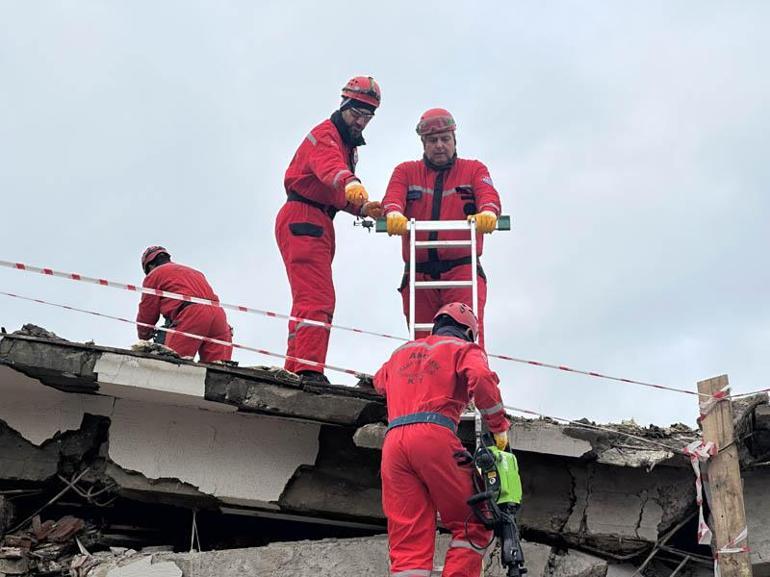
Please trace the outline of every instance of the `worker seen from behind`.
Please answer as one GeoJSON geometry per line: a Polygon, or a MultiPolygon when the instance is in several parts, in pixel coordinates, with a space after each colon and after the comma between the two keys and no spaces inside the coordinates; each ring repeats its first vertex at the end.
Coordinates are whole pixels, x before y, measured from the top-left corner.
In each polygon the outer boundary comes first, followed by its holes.
{"type": "MultiPolygon", "coordinates": [[[[372,77],[360,76],[351,79],[342,89],[340,107],[329,118],[312,129],[302,141],[285,173],[284,183],[287,200],[276,217],[275,234],[286,269],[292,295],[291,316],[331,324],[335,308],[335,294],[332,276],[332,262],[335,252],[335,235],[333,220],[339,210],[358,216],[380,217],[382,213],[379,202],[369,201],[367,190],[355,173],[358,156],[357,148],[365,144],[362,134],[381,102],[381,90],[372,77]]],[[[330,327],[303,321],[290,320],[289,325],[287,356],[325,364],[330,327]]],[[[302,376],[305,380],[328,383],[321,367],[287,358],[285,368],[302,376]]]]}
{"type": "MultiPolygon", "coordinates": [[[[388,235],[403,235],[402,254],[406,266],[400,289],[405,317],[409,320],[409,238],[407,234],[408,219],[425,220],[466,220],[475,219],[477,232],[477,256],[481,256],[483,249],[482,235],[494,231],[502,208],[500,199],[486,166],[478,160],[458,158],[456,151],[456,124],[451,114],[445,109],[435,108],[427,111],[421,116],[416,130],[422,141],[424,153],[422,160],[404,162],[394,169],[381,205],[387,218],[388,235]]],[[[471,279],[471,257],[469,246],[416,249],[416,281],[451,281],[471,279]]],[[[457,300],[472,306],[472,287],[467,286],[441,289],[422,289],[415,292],[415,323],[428,323],[443,305],[457,300]]],[[[478,268],[478,300],[479,344],[484,348],[484,309],[487,293],[486,276],[479,263],[478,268]]],[[[415,240],[468,240],[468,234],[463,230],[453,231],[419,231],[415,240]]]]}
{"type": "MultiPolygon", "coordinates": [[[[162,314],[167,320],[166,326],[175,330],[232,343],[232,331],[223,308],[144,293],[141,297],[136,322],[154,326],[162,314]]],[[[143,287],[216,301],[220,301],[203,274],[195,269],[172,262],[169,251],[161,246],[151,246],[144,251],[141,262],[145,276],[143,287]]],[[[198,352],[201,362],[230,361],[232,354],[232,346],[208,342],[167,331],[162,343],[184,357],[194,357],[198,352]]],[[[152,327],[139,325],[137,329],[139,339],[148,340],[152,338],[155,331],[152,327]]]]}
{"type": "Polygon", "coordinates": [[[506,448],[509,425],[498,388],[498,376],[489,368],[485,352],[474,342],[478,334],[478,323],[469,306],[456,302],[445,305],[436,313],[431,336],[409,342],[396,350],[374,377],[374,388],[386,397],[389,425],[382,451],[382,504],[388,523],[388,535],[392,576],[430,577],[433,564],[437,511],[444,526],[451,531],[452,537],[442,573],[443,577],[479,576],[482,565],[483,546],[491,540],[491,532],[478,522],[466,501],[474,494],[472,481],[473,467],[470,456],[455,434],[461,414],[472,399],[494,435],[496,446],[506,448]]]}

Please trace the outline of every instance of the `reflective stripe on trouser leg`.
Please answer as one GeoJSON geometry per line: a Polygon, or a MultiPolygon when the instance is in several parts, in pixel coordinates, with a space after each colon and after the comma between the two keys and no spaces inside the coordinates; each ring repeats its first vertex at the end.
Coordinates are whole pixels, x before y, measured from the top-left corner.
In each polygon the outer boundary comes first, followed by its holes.
{"type": "Polygon", "coordinates": [[[449,548],[460,548],[469,549],[478,554],[483,556],[486,550],[487,549],[480,549],[473,546],[469,541],[463,540],[454,539],[449,543],[449,548]]]}
{"type": "Polygon", "coordinates": [[[406,570],[390,573],[391,577],[430,577],[432,573],[432,570],[414,569],[406,570]]]}

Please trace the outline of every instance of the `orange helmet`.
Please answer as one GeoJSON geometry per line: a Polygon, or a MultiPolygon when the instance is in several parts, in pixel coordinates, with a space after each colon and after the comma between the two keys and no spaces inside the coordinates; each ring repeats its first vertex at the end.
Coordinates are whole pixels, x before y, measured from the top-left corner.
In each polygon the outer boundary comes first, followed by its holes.
{"type": "Polygon", "coordinates": [[[356,100],[367,104],[375,108],[379,107],[381,100],[381,93],[380,88],[376,81],[371,76],[358,76],[353,78],[342,88],[341,97],[356,100]]]}
{"type": "Polygon", "coordinates": [[[149,273],[148,272],[147,267],[153,260],[161,254],[165,254],[170,257],[170,253],[164,247],[160,246],[150,246],[143,252],[141,260],[142,268],[145,274],[149,273]]]}
{"type": "Polygon", "coordinates": [[[469,306],[463,303],[458,302],[454,302],[443,306],[438,311],[433,318],[434,324],[438,318],[444,315],[451,317],[457,323],[471,330],[473,341],[476,341],[478,333],[478,322],[476,317],[469,306]]]}
{"type": "Polygon", "coordinates": [[[440,108],[434,108],[424,112],[420,119],[416,128],[416,132],[421,136],[426,136],[432,134],[449,131],[454,132],[456,129],[456,124],[451,114],[447,110],[440,108]]]}

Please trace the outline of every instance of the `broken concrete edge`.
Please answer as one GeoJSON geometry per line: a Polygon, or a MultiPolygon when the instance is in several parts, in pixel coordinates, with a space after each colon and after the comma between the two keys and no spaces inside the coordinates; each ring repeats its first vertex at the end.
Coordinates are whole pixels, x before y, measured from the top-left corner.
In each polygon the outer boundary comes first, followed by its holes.
{"type": "MultiPolygon", "coordinates": [[[[98,369],[100,361],[112,368],[120,365],[120,359],[134,358],[145,364],[160,363],[156,368],[165,365],[201,371],[200,384],[189,383],[189,390],[159,390],[187,403],[204,400],[232,407],[236,410],[337,425],[356,425],[384,420],[385,412],[383,398],[370,390],[338,385],[320,385],[303,383],[299,377],[282,369],[264,368],[241,368],[222,365],[201,364],[188,360],[96,345],[57,340],[36,336],[11,334],[4,337],[0,344],[0,362],[62,392],[95,393],[119,396],[120,392],[104,392],[98,369]]],[[[133,394],[144,389],[150,395],[156,388],[132,384],[133,394]]],[[[166,396],[160,402],[176,404],[166,396]]]]}
{"type": "MultiPolygon", "coordinates": [[[[605,428],[618,427],[616,433],[580,427],[579,423],[564,425],[545,419],[528,419],[517,417],[508,417],[512,424],[509,434],[510,447],[515,453],[520,451],[567,457],[616,466],[651,469],[657,465],[684,467],[690,467],[689,461],[684,455],[653,444],[645,445],[641,440],[630,439],[623,434],[625,426],[609,424],[605,428]]],[[[354,435],[354,443],[361,448],[381,450],[387,430],[386,425],[379,423],[368,423],[359,428],[354,435]]],[[[688,443],[697,438],[697,432],[684,429],[682,425],[676,425],[675,432],[667,433],[656,427],[650,430],[667,444],[684,447],[688,443]]],[[[633,434],[641,437],[645,432],[636,428],[633,434]]]]}
{"type": "MultiPolygon", "coordinates": [[[[4,334],[0,342],[0,346],[6,342],[23,341],[38,343],[79,350],[115,354],[162,361],[172,363],[180,366],[185,365],[204,368],[214,371],[222,371],[233,374],[239,374],[247,378],[264,378],[283,385],[300,387],[300,377],[292,373],[276,367],[261,366],[243,367],[197,362],[191,359],[171,355],[150,353],[128,349],[98,345],[94,343],[82,343],[68,340],[58,337],[54,339],[41,336],[15,333],[4,334]]],[[[0,349],[0,363],[2,360],[2,356],[8,352],[4,349],[0,349]]]]}

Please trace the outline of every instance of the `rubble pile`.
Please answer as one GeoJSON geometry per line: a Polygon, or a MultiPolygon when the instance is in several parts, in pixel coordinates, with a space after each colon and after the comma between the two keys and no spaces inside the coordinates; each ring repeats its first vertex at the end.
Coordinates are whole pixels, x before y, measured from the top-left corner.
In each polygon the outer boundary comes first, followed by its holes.
{"type": "Polygon", "coordinates": [[[0,575],[65,575],[70,561],[74,555],[85,550],[86,546],[96,541],[98,532],[94,526],[75,516],[67,515],[55,520],[41,521],[41,517],[36,515],[27,528],[5,535],[0,543],[0,575]]]}

